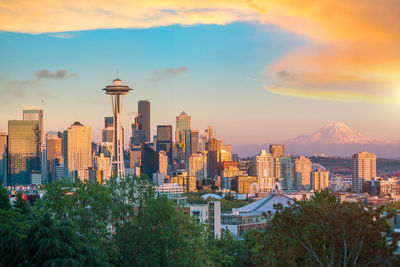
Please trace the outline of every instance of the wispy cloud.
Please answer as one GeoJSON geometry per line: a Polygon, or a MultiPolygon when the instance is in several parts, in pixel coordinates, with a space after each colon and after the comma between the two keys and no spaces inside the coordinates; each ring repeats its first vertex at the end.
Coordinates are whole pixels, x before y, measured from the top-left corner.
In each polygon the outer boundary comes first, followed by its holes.
{"type": "Polygon", "coordinates": [[[185,66],[180,66],[182,67],[173,68],[169,68],[161,70],[157,70],[153,71],[153,76],[147,79],[150,81],[155,82],[165,78],[167,78],[171,76],[175,76],[186,72],[188,71],[188,68],[185,66]]]}
{"type": "Polygon", "coordinates": [[[75,37],[75,35],[71,33],[55,33],[53,34],[48,34],[48,36],[49,36],[62,39],[71,39],[75,37]]]}
{"type": "Polygon", "coordinates": [[[28,89],[30,89],[34,88],[39,85],[40,81],[38,80],[24,80],[20,81],[12,81],[8,83],[2,93],[3,97],[22,98],[26,98],[29,96],[28,89]]]}
{"type": "Polygon", "coordinates": [[[54,72],[52,72],[46,69],[42,69],[35,72],[35,73],[38,78],[53,79],[62,79],[64,78],[75,77],[79,75],[75,73],[69,73],[69,71],[64,69],[58,70],[57,70],[54,72]]]}
{"type": "MultiPolygon", "coordinates": [[[[356,0],[311,0],[303,1],[281,0],[258,0],[182,1],[176,0],[154,1],[130,1],[124,0],[117,2],[106,0],[90,1],[70,0],[42,1],[20,0],[5,0],[0,3],[1,30],[36,34],[41,33],[60,33],[60,37],[66,32],[95,29],[126,28],[146,28],[173,25],[177,24],[186,26],[200,24],[211,24],[224,25],[234,22],[255,22],[259,25],[274,25],[282,29],[305,37],[308,41],[307,45],[291,51],[266,68],[265,74],[266,86],[272,92],[277,93],[282,92],[282,88],[287,88],[286,95],[306,97],[318,97],[322,94],[328,99],[342,99],[343,94],[335,94],[339,91],[346,92],[347,101],[360,101],[360,96],[365,95],[362,99],[374,98],[378,102],[400,89],[400,15],[400,6],[397,0],[356,0]],[[307,84],[300,79],[289,84],[276,74],[283,70],[291,75],[285,79],[306,76],[310,74],[334,77],[353,76],[363,82],[357,83],[325,79],[324,83],[307,84]],[[385,90],[380,89],[385,84],[385,90]]],[[[168,74],[155,74],[150,80],[155,81],[168,74]]]]}

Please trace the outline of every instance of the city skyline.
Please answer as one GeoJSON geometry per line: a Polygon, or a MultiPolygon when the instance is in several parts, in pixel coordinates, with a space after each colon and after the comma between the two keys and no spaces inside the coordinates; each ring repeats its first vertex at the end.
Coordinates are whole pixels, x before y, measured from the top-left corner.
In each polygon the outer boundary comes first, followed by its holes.
{"type": "Polygon", "coordinates": [[[104,14],[92,6],[74,5],[82,16],[78,18],[67,3],[56,2],[46,6],[36,3],[21,11],[14,3],[6,1],[0,10],[5,22],[0,24],[0,56],[6,64],[0,64],[0,90],[3,96],[0,111],[0,130],[7,132],[7,121],[19,118],[21,108],[26,105],[41,106],[44,111],[45,130],[64,130],[76,120],[93,127],[93,140],[99,141],[104,117],[110,116],[109,103],[97,90],[115,78],[118,68],[119,77],[134,89],[134,95],[126,97],[122,124],[126,130],[130,128],[138,101],[146,99],[152,103],[151,135],[156,134],[156,125],[174,125],[174,118],[183,110],[193,118],[192,128],[202,130],[211,124],[217,131],[217,136],[233,146],[273,142],[312,132],[328,122],[342,122],[368,136],[398,142],[400,111],[398,104],[398,53],[396,48],[399,43],[397,31],[398,18],[393,15],[400,7],[389,0],[376,5],[371,1],[337,1],[334,5],[331,1],[289,6],[285,1],[272,1],[265,3],[254,1],[246,3],[233,1],[231,10],[225,8],[228,2],[178,5],[173,1],[158,7],[152,1],[145,7],[136,3],[137,11],[127,18],[122,10],[132,10],[132,6],[124,1],[117,9],[106,2],[98,5],[113,18],[120,16],[125,19],[105,22],[104,14]],[[62,15],[59,20],[47,24],[56,8],[62,15]],[[335,20],[336,16],[323,16],[328,10],[333,14],[341,14],[347,23],[335,20]],[[81,19],[96,15],[94,25],[88,25],[81,19]],[[150,22],[144,19],[143,10],[155,16],[150,22]],[[30,17],[42,14],[34,23],[25,23],[30,17]],[[388,14],[384,17],[367,15],[371,13],[388,14]],[[17,15],[10,17],[12,11],[18,11],[17,15]],[[73,19],[76,24],[64,23],[73,19]]]}

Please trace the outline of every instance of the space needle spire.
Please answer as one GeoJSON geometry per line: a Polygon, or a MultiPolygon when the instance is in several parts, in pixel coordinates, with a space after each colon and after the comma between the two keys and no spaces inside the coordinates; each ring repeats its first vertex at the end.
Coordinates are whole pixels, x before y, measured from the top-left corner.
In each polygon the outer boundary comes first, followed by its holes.
{"type": "Polygon", "coordinates": [[[107,93],[106,94],[111,96],[112,109],[113,113],[113,125],[114,129],[113,140],[113,152],[111,156],[111,162],[113,174],[118,180],[125,177],[125,174],[123,148],[122,123],[121,125],[123,103],[124,95],[128,94],[132,89],[128,86],[123,84],[119,78],[116,78],[111,85],[106,86],[103,90],[107,93]]]}

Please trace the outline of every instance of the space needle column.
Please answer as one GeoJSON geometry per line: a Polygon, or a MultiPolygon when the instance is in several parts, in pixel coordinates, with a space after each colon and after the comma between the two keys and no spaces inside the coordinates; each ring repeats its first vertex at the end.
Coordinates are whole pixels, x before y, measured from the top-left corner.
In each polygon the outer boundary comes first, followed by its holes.
{"type": "Polygon", "coordinates": [[[106,94],[111,96],[113,116],[113,124],[114,128],[113,139],[113,151],[111,157],[111,162],[113,174],[118,180],[125,177],[125,173],[124,162],[123,147],[122,126],[121,122],[122,116],[122,111],[124,95],[128,94],[132,90],[129,86],[122,84],[122,80],[118,79],[113,80],[112,84],[107,86],[103,89],[106,93],[106,94]]]}

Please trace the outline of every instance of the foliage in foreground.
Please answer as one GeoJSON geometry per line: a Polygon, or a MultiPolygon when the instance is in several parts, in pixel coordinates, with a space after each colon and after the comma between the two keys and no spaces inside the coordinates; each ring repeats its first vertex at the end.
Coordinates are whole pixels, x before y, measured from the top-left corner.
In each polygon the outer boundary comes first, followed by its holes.
{"type": "Polygon", "coordinates": [[[316,194],[313,199],[300,201],[285,209],[278,212],[263,230],[249,230],[242,240],[237,240],[228,232],[224,232],[219,240],[209,234],[205,226],[199,224],[182,210],[165,197],[154,198],[154,190],[146,177],[127,178],[119,182],[111,178],[107,186],[85,183],[70,184],[60,181],[46,187],[47,193],[31,209],[20,196],[13,208],[7,201],[7,192],[0,190],[0,266],[28,265],[33,266],[365,266],[399,266],[399,261],[393,254],[395,247],[387,243],[384,234],[389,228],[386,217],[382,216],[382,208],[375,209],[356,203],[340,203],[326,191],[316,194]]]}

